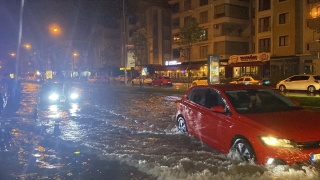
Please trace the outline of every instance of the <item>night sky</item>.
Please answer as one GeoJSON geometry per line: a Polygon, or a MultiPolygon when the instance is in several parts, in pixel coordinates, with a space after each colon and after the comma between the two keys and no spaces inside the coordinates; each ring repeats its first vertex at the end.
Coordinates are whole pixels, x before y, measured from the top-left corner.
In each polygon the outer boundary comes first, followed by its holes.
{"type": "MultiPolygon", "coordinates": [[[[21,44],[28,43],[32,44],[32,48],[36,50],[41,48],[50,46],[54,41],[58,41],[74,39],[81,40],[88,40],[90,37],[90,33],[95,25],[99,24],[111,28],[117,27],[117,19],[121,17],[122,11],[122,0],[25,0],[24,2],[22,18],[23,18],[21,44]],[[58,35],[53,36],[50,30],[53,26],[58,27],[61,33],[58,35]]],[[[0,61],[6,59],[11,52],[16,52],[19,38],[19,21],[21,4],[22,0],[0,0],[0,61]]]]}

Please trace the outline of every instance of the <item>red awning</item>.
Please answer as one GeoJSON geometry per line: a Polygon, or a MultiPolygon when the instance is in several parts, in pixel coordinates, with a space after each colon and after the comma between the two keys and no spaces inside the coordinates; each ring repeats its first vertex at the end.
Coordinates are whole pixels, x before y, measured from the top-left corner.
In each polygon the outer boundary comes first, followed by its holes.
{"type": "Polygon", "coordinates": [[[266,62],[257,61],[259,62],[246,62],[232,63],[227,66],[232,67],[237,67],[252,66],[262,66],[270,62],[268,61],[264,61],[266,62]]]}

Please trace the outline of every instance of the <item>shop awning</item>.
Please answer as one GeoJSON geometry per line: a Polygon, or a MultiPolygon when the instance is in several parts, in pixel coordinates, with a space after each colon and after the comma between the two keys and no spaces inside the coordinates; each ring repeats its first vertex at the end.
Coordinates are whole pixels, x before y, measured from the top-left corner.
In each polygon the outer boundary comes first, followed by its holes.
{"type": "MultiPolygon", "coordinates": [[[[172,65],[170,66],[159,66],[155,67],[155,71],[171,71],[182,70],[186,70],[188,69],[188,65],[172,65]]],[[[199,70],[202,65],[200,64],[191,64],[190,66],[190,70],[199,70]]]]}
{"type": "Polygon", "coordinates": [[[232,63],[227,66],[230,67],[237,67],[252,66],[262,66],[270,62],[268,61],[264,61],[266,62],[257,61],[259,62],[246,62],[232,63]]]}

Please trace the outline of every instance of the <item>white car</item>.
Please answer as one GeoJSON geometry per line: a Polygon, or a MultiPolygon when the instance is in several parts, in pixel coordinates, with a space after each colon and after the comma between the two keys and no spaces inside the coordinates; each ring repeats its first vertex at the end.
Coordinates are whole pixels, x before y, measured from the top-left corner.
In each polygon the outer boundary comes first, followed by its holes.
{"type": "Polygon", "coordinates": [[[288,90],[306,90],[311,93],[320,90],[320,75],[312,75],[302,74],[300,75],[294,75],[288,78],[281,81],[276,85],[276,89],[278,89],[283,92],[283,91],[288,90]]]}
{"type": "Polygon", "coordinates": [[[208,77],[202,77],[198,79],[197,79],[192,82],[192,86],[204,85],[208,85],[208,77]]]}

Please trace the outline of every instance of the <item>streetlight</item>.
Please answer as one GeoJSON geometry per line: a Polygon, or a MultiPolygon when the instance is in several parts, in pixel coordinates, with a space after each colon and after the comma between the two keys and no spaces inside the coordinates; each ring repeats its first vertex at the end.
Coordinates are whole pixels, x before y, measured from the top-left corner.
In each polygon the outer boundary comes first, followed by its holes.
{"type": "Polygon", "coordinates": [[[74,75],[74,70],[75,60],[76,56],[78,56],[77,52],[76,54],[75,52],[73,55],[72,69],[72,78],[74,75]]]}
{"type": "Polygon", "coordinates": [[[31,45],[29,44],[24,44],[25,49],[31,49],[31,45]]]}

